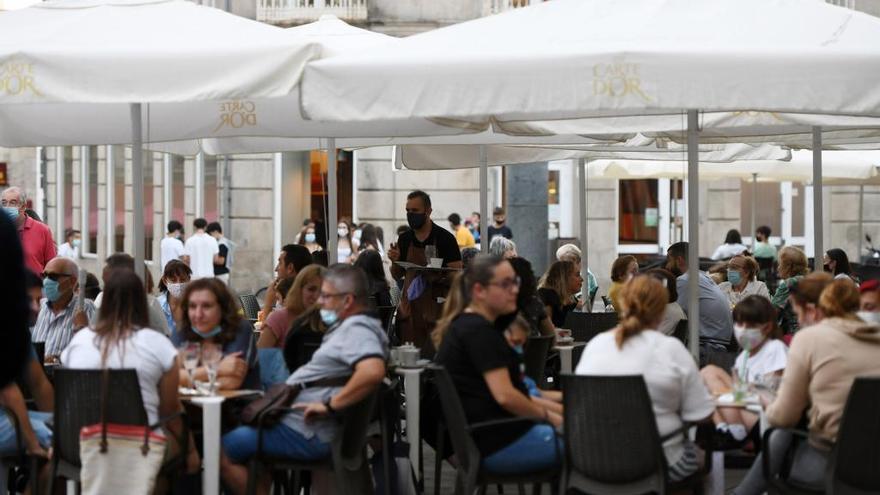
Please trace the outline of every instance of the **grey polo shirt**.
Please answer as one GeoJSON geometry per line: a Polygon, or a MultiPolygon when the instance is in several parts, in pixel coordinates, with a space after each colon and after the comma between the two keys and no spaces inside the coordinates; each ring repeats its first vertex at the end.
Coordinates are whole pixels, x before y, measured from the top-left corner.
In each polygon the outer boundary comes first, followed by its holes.
{"type": "MultiPolygon", "coordinates": [[[[699,274],[699,313],[700,341],[712,347],[720,349],[725,347],[731,339],[733,331],[732,312],[729,300],[711,278],[702,270],[699,274]]],[[[677,278],[678,303],[687,315],[688,312],[688,288],[689,272],[677,278]]]]}
{"type": "MultiPolygon", "coordinates": [[[[292,385],[306,383],[328,378],[350,376],[354,370],[354,366],[363,359],[376,357],[384,360],[388,359],[388,340],[379,320],[374,315],[360,314],[349,317],[329,329],[322,339],[322,343],[309,362],[297,369],[288,379],[286,383],[292,385]]],[[[338,424],[336,420],[328,418],[305,422],[301,411],[296,411],[284,417],[283,424],[310,439],[317,434],[321,441],[329,443],[334,437],[338,424]]],[[[315,387],[301,391],[294,403],[302,403],[323,402],[338,393],[342,387],[315,387]]]]}

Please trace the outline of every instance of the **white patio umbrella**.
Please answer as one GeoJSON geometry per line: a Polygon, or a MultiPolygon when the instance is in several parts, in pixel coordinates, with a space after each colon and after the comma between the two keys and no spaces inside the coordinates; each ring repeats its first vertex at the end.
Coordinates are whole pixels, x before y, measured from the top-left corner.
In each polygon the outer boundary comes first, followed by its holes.
{"type": "MultiPolygon", "coordinates": [[[[820,2],[789,0],[708,0],[700,2],[681,0],[556,0],[410,37],[388,49],[352,57],[337,57],[309,64],[304,78],[302,105],[306,117],[324,121],[360,121],[417,116],[468,125],[493,123],[503,133],[503,125],[522,122],[647,116],[646,125],[658,116],[673,116],[680,124],[674,127],[688,142],[690,208],[694,209],[698,199],[698,139],[701,130],[699,112],[769,112],[822,115],[822,126],[839,126],[849,132],[853,117],[880,118],[880,19],[820,2]]],[[[782,124],[761,125],[758,133],[811,135],[817,188],[821,182],[821,128],[816,124],[794,127],[784,119],[782,124]]],[[[689,314],[698,314],[697,277],[691,277],[689,314]]],[[[689,270],[698,271],[698,244],[695,236],[690,241],[689,270]]],[[[698,318],[691,318],[691,351],[697,354],[698,318]]],[[[691,236],[698,231],[697,215],[689,215],[691,236]]],[[[639,127],[639,132],[668,131],[668,121],[662,128],[639,127]]],[[[821,225],[817,225],[817,248],[821,250],[821,225]]],[[[821,211],[821,195],[815,195],[816,211],[821,211]]]]}

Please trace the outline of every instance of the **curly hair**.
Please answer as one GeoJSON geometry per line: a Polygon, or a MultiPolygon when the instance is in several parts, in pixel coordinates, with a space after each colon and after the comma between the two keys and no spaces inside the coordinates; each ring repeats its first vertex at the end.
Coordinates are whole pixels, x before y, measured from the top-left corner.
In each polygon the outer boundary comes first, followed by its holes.
{"type": "Polygon", "coordinates": [[[220,325],[222,329],[219,335],[214,338],[217,343],[221,345],[234,341],[241,321],[240,309],[226,285],[222,282],[214,278],[203,278],[190,282],[185,289],[182,299],[182,315],[178,327],[181,337],[187,341],[198,341],[202,339],[193,329],[188,313],[189,301],[193,293],[200,291],[208,291],[213,294],[221,310],[221,316],[220,325]]]}

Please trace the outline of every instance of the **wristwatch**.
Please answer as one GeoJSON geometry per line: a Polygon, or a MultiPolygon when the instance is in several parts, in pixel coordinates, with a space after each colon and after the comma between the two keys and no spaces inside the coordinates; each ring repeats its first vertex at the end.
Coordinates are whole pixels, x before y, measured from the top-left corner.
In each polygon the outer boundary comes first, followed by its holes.
{"type": "Polygon", "coordinates": [[[327,414],[330,416],[335,416],[337,412],[331,405],[332,397],[327,399],[326,399],[323,404],[327,410],[327,414]]]}

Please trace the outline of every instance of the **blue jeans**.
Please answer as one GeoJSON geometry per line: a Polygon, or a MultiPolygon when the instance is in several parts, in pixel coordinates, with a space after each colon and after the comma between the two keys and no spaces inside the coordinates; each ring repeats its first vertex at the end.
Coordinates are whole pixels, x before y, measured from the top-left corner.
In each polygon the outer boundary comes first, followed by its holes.
{"type": "MultiPolygon", "coordinates": [[[[32,411],[28,411],[29,420],[36,435],[37,439],[41,446],[47,449],[51,446],[52,438],[52,432],[45,423],[51,419],[52,414],[47,412],[32,411]]],[[[8,455],[15,454],[17,451],[15,427],[7,414],[0,413],[0,455],[8,455]]]]}
{"type": "Polygon", "coordinates": [[[484,468],[491,472],[499,474],[509,474],[547,470],[562,464],[562,443],[551,426],[544,424],[537,424],[518,439],[507,446],[483,459],[482,464],[484,468]]]}
{"type": "MultiPolygon", "coordinates": [[[[319,460],[329,457],[331,453],[330,444],[321,441],[316,435],[309,439],[305,438],[302,434],[282,424],[280,424],[272,428],[263,430],[263,453],[274,456],[306,461],[319,460]]],[[[240,426],[222,437],[223,449],[227,456],[235,462],[241,464],[247,461],[257,453],[258,433],[256,428],[248,426],[240,426]]]]}

